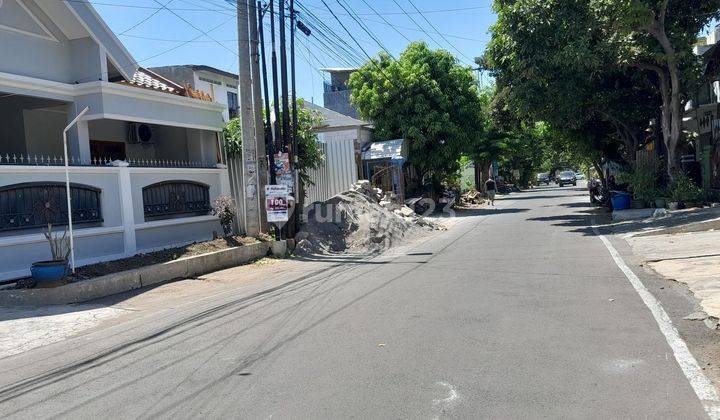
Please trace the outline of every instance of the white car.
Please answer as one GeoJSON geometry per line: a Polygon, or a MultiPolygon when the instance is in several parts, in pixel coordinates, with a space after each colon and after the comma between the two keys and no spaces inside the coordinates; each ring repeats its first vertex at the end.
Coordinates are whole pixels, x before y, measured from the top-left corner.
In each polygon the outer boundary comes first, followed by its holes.
{"type": "Polygon", "coordinates": [[[579,180],[583,180],[585,179],[585,175],[581,172],[576,172],[575,175],[576,179],[579,180]]]}

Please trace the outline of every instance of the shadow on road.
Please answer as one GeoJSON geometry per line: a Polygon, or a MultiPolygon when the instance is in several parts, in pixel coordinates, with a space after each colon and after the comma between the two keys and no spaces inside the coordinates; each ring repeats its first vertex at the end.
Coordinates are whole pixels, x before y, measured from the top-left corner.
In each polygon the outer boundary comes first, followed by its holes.
{"type": "Polygon", "coordinates": [[[500,208],[488,207],[486,208],[462,208],[454,209],[456,217],[469,217],[490,215],[497,214],[507,214],[520,213],[529,211],[529,209],[523,208],[500,208]]]}

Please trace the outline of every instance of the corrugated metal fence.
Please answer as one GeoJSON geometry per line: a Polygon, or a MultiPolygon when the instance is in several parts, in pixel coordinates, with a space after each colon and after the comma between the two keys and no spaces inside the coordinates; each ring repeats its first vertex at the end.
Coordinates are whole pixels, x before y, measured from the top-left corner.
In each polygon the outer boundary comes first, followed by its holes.
{"type": "Polygon", "coordinates": [[[318,201],[323,201],[337,194],[348,190],[352,184],[358,180],[357,168],[355,158],[355,151],[354,142],[343,139],[331,139],[328,141],[319,143],[325,157],[325,161],[321,167],[311,172],[310,176],[315,185],[306,186],[306,191],[307,197],[304,203],[309,204],[318,201]]]}

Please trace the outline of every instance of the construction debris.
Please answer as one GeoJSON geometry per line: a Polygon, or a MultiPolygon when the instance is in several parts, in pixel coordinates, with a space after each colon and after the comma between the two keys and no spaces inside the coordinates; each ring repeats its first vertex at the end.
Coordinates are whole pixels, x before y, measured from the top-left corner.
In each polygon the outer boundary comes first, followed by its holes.
{"type": "Polygon", "coordinates": [[[461,205],[475,205],[484,204],[485,200],[480,192],[475,190],[471,190],[461,195],[460,200],[461,205]]]}
{"type": "Polygon", "coordinates": [[[420,236],[425,231],[445,229],[440,225],[418,215],[411,209],[398,203],[395,195],[373,187],[368,181],[359,181],[352,186],[351,190],[337,195],[323,202],[312,203],[306,210],[304,222],[296,236],[297,246],[295,251],[303,254],[326,253],[379,253],[402,240],[420,236]]]}

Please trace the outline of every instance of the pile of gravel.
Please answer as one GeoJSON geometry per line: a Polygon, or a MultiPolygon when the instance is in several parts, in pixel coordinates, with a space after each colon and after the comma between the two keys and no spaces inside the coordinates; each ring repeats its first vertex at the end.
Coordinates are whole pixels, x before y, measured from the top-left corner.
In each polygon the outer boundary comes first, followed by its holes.
{"type": "Polygon", "coordinates": [[[359,181],[351,190],[337,195],[325,201],[311,204],[305,213],[305,220],[296,236],[296,252],[303,254],[362,253],[378,253],[407,238],[416,237],[429,230],[442,229],[439,225],[417,215],[406,207],[394,208],[383,202],[386,197],[373,188],[368,188],[368,181],[359,181]]]}

